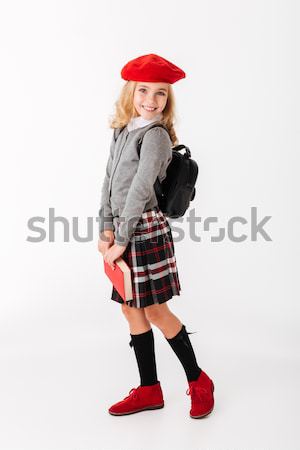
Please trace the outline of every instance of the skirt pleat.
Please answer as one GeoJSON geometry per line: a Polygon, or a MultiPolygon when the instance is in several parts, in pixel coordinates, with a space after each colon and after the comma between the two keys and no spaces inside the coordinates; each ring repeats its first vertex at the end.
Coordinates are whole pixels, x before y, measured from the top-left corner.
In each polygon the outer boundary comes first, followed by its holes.
{"type": "MultiPolygon", "coordinates": [[[[150,210],[144,211],[126,248],[125,252],[121,256],[131,269],[131,273],[133,293],[133,299],[126,302],[128,306],[139,308],[145,307],[154,304],[160,304],[166,302],[174,296],[179,295],[181,288],[179,279],[171,228],[166,217],[157,205],[150,210]]],[[[111,299],[117,302],[124,303],[122,298],[113,286],[111,299]]]]}

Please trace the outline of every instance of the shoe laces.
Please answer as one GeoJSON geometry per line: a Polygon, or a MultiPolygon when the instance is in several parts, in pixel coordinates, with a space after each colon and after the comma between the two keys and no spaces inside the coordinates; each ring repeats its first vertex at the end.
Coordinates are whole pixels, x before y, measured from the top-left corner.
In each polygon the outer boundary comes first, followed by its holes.
{"type": "Polygon", "coordinates": [[[126,396],[124,400],[130,397],[133,397],[131,398],[136,399],[137,397],[137,392],[138,388],[133,388],[129,391],[129,395],[127,397],[126,396]]]}
{"type": "Polygon", "coordinates": [[[191,386],[186,390],[186,394],[191,396],[195,395],[199,396],[199,399],[201,399],[201,394],[207,395],[207,389],[203,387],[199,386],[191,386]]]}

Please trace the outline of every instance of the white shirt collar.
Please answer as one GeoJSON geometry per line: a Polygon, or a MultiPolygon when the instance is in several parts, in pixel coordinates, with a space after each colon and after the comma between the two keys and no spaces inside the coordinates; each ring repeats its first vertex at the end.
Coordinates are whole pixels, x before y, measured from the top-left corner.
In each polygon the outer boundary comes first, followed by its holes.
{"type": "Polygon", "coordinates": [[[133,117],[127,125],[128,132],[129,131],[131,131],[137,128],[143,127],[153,122],[160,120],[163,116],[163,114],[161,113],[159,113],[151,119],[145,119],[141,116],[133,117]]]}

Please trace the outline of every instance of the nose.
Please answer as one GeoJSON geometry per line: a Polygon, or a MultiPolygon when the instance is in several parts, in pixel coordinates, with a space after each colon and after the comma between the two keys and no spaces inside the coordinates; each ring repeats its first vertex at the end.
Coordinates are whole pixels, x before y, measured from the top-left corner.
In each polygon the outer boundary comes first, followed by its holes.
{"type": "Polygon", "coordinates": [[[152,103],[155,104],[155,94],[149,93],[147,97],[147,102],[149,103],[147,103],[150,107],[152,103]]]}

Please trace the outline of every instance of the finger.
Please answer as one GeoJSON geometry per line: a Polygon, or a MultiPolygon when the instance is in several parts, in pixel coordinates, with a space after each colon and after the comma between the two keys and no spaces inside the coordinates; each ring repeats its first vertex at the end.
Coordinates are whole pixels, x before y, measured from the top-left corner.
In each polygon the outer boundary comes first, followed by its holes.
{"type": "MultiPolygon", "coordinates": [[[[106,256],[105,258],[104,258],[111,268],[113,271],[114,269],[114,264],[111,260],[111,259],[106,256]]],[[[107,251],[106,254],[104,255],[107,255],[107,251]]]]}

